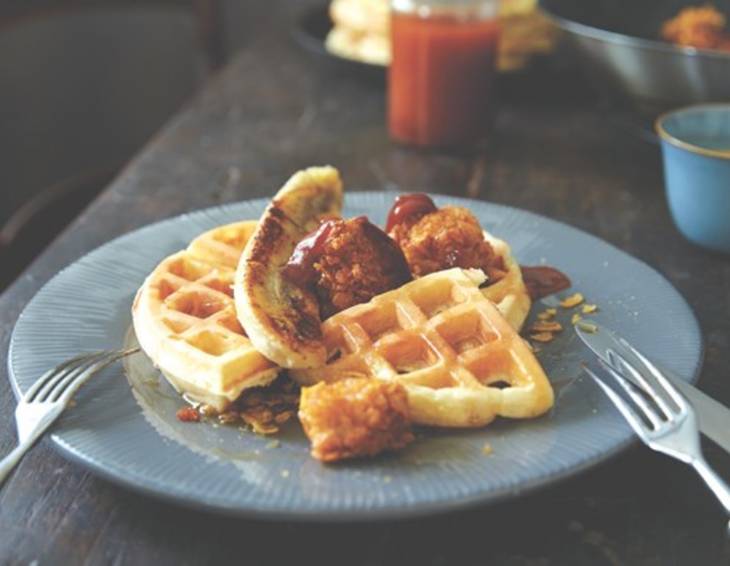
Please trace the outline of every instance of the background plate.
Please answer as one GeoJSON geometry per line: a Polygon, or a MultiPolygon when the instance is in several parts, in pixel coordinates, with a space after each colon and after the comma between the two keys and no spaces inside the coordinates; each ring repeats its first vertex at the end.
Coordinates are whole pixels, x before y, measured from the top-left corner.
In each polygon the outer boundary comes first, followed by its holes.
{"type": "MultiPolygon", "coordinates": [[[[308,442],[295,422],[278,437],[279,443],[232,428],[179,423],[174,414],[183,403],[142,355],[132,357],[123,372],[118,365],[103,372],[77,394],[78,405],[66,413],[56,426],[51,438],[63,453],[104,476],[132,488],[190,505],[243,515],[297,519],[372,519],[446,510],[517,495],[568,476],[608,458],[633,440],[629,428],[594,384],[580,375],[580,363],[589,357],[570,328],[568,311],[558,314],[568,329],[538,354],[556,390],[556,404],[550,414],[532,421],[498,421],[484,429],[469,431],[422,431],[416,443],[397,455],[327,467],[308,456],[308,442]],[[489,456],[482,450],[487,442],[493,450],[489,456]]],[[[107,243],[58,274],[30,302],[19,319],[10,342],[9,369],[14,392],[25,390],[43,371],[78,352],[122,346],[131,325],[130,307],[136,290],[162,257],[184,248],[191,239],[209,228],[236,220],[258,218],[268,201],[261,199],[199,211],[154,224],[107,243]]],[[[521,210],[465,199],[435,197],[436,202],[467,205],[480,219],[484,227],[510,243],[518,260],[525,265],[548,263],[569,274],[576,289],[602,308],[593,318],[618,331],[648,355],[686,380],[693,380],[699,372],[703,347],[697,322],[685,301],[662,276],[646,265],[601,240],[563,224],[521,210]]],[[[345,216],[366,214],[381,225],[396,193],[388,192],[351,192],[346,196],[345,216]]]]}
{"type": "Polygon", "coordinates": [[[387,66],[346,58],[332,53],[327,49],[325,44],[326,38],[333,25],[329,15],[329,3],[324,3],[320,6],[308,7],[296,13],[290,25],[290,30],[292,37],[302,48],[322,62],[340,70],[362,76],[375,81],[384,81],[387,73],[387,66]]]}
{"type": "MultiPolygon", "coordinates": [[[[309,6],[295,13],[290,21],[290,33],[294,41],[317,60],[333,69],[369,80],[376,84],[385,82],[388,66],[348,58],[330,52],[326,46],[326,38],[333,26],[329,13],[329,2],[325,2],[318,6],[309,6]]],[[[523,76],[529,72],[535,72],[540,75],[562,70],[560,61],[553,61],[549,55],[535,53],[524,66],[514,69],[499,71],[499,88],[502,94],[512,96],[513,92],[521,92],[525,89],[523,76]]]]}

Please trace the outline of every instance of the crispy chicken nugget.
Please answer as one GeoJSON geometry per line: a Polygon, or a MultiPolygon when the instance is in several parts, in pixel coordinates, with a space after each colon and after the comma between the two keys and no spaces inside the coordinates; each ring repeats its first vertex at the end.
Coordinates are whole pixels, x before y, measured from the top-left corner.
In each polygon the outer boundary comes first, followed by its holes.
{"type": "Polygon", "coordinates": [[[446,206],[436,211],[426,214],[416,222],[397,225],[390,234],[401,247],[412,273],[419,277],[434,272],[455,267],[481,269],[488,275],[491,282],[495,282],[506,276],[506,268],[502,259],[485,239],[481,226],[475,216],[466,208],[454,206],[446,206]]]}
{"type": "Polygon", "coordinates": [[[332,383],[320,383],[302,389],[299,412],[299,417],[305,432],[310,439],[312,456],[324,462],[332,462],[343,459],[374,455],[383,451],[401,449],[414,439],[410,426],[410,419],[406,390],[399,384],[364,378],[349,378],[332,383]]]}
{"type": "Polygon", "coordinates": [[[320,256],[314,263],[313,267],[316,273],[315,287],[320,306],[320,314],[323,320],[354,305],[367,302],[377,295],[399,287],[411,279],[405,258],[395,242],[377,227],[370,223],[366,217],[362,216],[347,220],[331,220],[327,237],[323,243],[320,256]]]}

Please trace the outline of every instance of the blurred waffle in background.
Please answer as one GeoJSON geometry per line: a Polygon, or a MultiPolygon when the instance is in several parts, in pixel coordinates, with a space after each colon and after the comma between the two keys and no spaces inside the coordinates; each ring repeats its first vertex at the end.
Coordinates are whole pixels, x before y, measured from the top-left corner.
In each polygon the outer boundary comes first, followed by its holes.
{"type": "Polygon", "coordinates": [[[326,38],[326,47],[332,53],[339,56],[368,63],[382,65],[388,65],[390,61],[389,12],[389,0],[333,0],[330,5],[330,16],[334,25],[326,38]]]}
{"type": "MultiPolygon", "coordinates": [[[[333,0],[330,5],[330,16],[334,25],[327,37],[326,44],[328,50],[335,55],[371,64],[388,65],[390,61],[389,12],[389,0],[333,0]]],[[[554,47],[557,37],[557,30],[543,13],[538,9],[537,0],[500,0],[500,18],[502,25],[502,31],[498,66],[500,71],[513,71],[524,67],[534,55],[549,53],[554,47]]]]}
{"type": "Polygon", "coordinates": [[[500,71],[512,71],[524,67],[534,55],[551,53],[557,42],[558,30],[538,7],[538,0],[500,0],[500,17],[502,28],[498,66],[500,71]]]}

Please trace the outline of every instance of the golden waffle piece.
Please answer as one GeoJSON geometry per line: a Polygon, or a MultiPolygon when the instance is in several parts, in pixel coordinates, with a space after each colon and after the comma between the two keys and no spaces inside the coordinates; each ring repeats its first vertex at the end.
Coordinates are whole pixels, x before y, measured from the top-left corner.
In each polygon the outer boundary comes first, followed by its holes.
{"type": "Polygon", "coordinates": [[[372,299],[369,303],[352,307],[335,315],[323,323],[322,327],[328,355],[328,365],[315,369],[290,371],[290,376],[305,386],[321,381],[329,382],[355,376],[371,377],[402,384],[407,391],[411,417],[415,423],[446,427],[478,427],[488,424],[497,416],[520,418],[535,417],[548,411],[553,403],[553,390],[540,365],[527,345],[478,287],[486,279],[482,271],[456,268],[430,274],[372,299]]]}
{"type": "Polygon", "coordinates": [[[511,253],[510,248],[506,242],[495,237],[484,230],[484,237],[490,244],[497,255],[501,257],[507,270],[507,274],[499,281],[482,289],[483,295],[495,304],[502,315],[509,323],[515,331],[520,332],[529,312],[532,302],[522,276],[521,269],[511,253]]]}
{"type": "Polygon", "coordinates": [[[557,26],[540,9],[538,0],[501,0],[499,13],[502,33],[500,37],[498,67],[500,71],[513,71],[521,69],[527,65],[533,56],[552,52],[557,44],[559,33],[557,26]]]}
{"type": "Polygon", "coordinates": [[[221,411],[240,396],[243,389],[269,384],[276,376],[280,369],[255,350],[238,320],[235,312],[232,287],[235,269],[244,247],[257,225],[256,221],[245,221],[218,227],[199,236],[185,249],[164,259],[147,278],[138,292],[132,309],[134,328],[141,347],[175,388],[195,401],[208,404],[221,411]]]}

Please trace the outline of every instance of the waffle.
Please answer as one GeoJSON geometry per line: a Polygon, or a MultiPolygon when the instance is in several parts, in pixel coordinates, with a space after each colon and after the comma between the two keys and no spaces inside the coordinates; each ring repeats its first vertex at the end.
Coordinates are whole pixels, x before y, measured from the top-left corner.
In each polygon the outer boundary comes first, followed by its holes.
{"type": "Polygon", "coordinates": [[[389,31],[390,21],[389,12],[390,8],[387,0],[333,0],[330,5],[330,16],[334,25],[327,36],[325,44],[327,49],[335,55],[372,64],[387,66],[390,61],[390,42],[389,31]]]}
{"type": "Polygon", "coordinates": [[[511,254],[511,250],[506,242],[495,237],[484,231],[485,238],[490,244],[497,255],[501,257],[507,270],[507,274],[499,281],[482,289],[483,295],[495,304],[502,315],[509,323],[515,331],[520,332],[529,312],[532,302],[522,276],[519,265],[511,254]]]}
{"type": "Polygon", "coordinates": [[[246,243],[256,227],[255,220],[222,226],[205,233],[194,240],[188,248],[164,259],[148,277],[138,292],[132,309],[135,332],[142,348],[176,389],[195,401],[209,404],[221,412],[247,388],[267,384],[275,378],[279,368],[255,350],[237,319],[231,289],[236,265],[246,243]]]}
{"type": "Polygon", "coordinates": [[[364,34],[375,34],[387,36],[390,28],[390,6],[388,0],[332,0],[329,9],[330,18],[336,27],[343,28],[364,34]]]}
{"type": "Polygon", "coordinates": [[[390,63],[390,40],[387,35],[374,33],[364,33],[341,26],[336,26],[328,33],[325,45],[330,52],[338,56],[370,64],[386,66],[390,63]]]}
{"type": "Polygon", "coordinates": [[[329,382],[353,376],[371,377],[401,383],[407,390],[412,420],[420,424],[448,427],[478,427],[489,423],[497,416],[520,418],[535,417],[547,411],[553,404],[553,391],[540,365],[527,345],[478,288],[486,278],[481,270],[463,270],[457,268],[430,274],[373,299],[369,303],[352,307],[335,315],[323,323],[322,328],[328,355],[327,366],[315,369],[290,371],[290,375],[304,386],[322,381],[329,382]]]}

